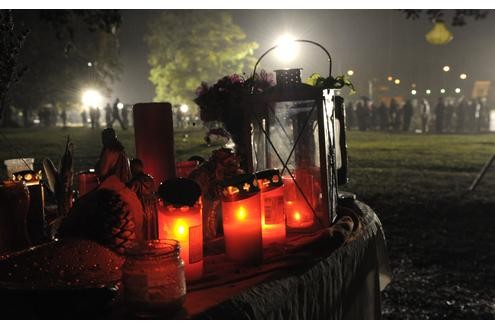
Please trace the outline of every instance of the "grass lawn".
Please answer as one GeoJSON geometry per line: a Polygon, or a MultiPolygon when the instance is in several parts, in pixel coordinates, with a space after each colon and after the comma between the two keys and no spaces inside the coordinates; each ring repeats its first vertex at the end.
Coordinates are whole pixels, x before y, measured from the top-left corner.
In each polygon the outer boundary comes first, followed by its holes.
{"type": "MultiPolygon", "coordinates": [[[[475,192],[467,193],[467,188],[483,165],[495,151],[495,134],[463,135],[430,135],[351,131],[348,136],[350,168],[350,183],[342,189],[354,192],[375,210],[382,221],[388,241],[388,248],[395,280],[383,293],[383,312],[385,318],[412,318],[416,319],[437,318],[480,318],[495,319],[495,220],[495,163],[475,192]]],[[[22,152],[23,156],[36,158],[38,164],[43,157],[50,157],[56,164],[64,149],[64,136],[70,134],[75,146],[75,171],[91,168],[95,162],[101,147],[99,131],[86,128],[53,129],[5,129],[1,130],[22,152]]],[[[175,136],[177,160],[185,159],[191,155],[198,154],[208,158],[212,148],[205,147],[203,140],[204,130],[178,131],[175,136]]],[[[117,130],[118,134],[132,158],[135,152],[132,131],[117,130]]],[[[0,138],[0,160],[18,157],[0,138]]]]}

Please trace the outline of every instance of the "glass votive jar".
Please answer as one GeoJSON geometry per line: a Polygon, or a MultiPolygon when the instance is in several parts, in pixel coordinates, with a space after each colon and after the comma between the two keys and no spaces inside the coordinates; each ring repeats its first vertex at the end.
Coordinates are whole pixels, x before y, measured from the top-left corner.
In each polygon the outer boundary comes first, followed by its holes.
{"type": "Polygon", "coordinates": [[[222,182],[222,214],[226,253],[229,258],[239,263],[249,265],[261,262],[263,254],[262,249],[261,208],[261,200],[257,181],[254,174],[244,174],[222,182]]]}
{"type": "Polygon", "coordinates": [[[143,244],[137,244],[126,252],[126,260],[122,269],[122,280],[124,292],[124,299],[131,312],[136,315],[145,317],[162,316],[172,315],[180,309],[185,300],[186,294],[186,285],[183,260],[179,256],[180,252],[179,241],[168,239],[163,240],[153,240],[147,241],[143,244]]]}
{"type": "Polygon", "coordinates": [[[286,225],[284,203],[284,191],[282,178],[278,169],[267,169],[269,170],[260,171],[255,173],[261,193],[261,205],[262,227],[262,231],[263,247],[265,248],[275,244],[284,244],[286,240],[286,225]]]}
{"type": "Polygon", "coordinates": [[[182,178],[168,180],[161,184],[158,191],[159,196],[158,209],[158,235],[159,239],[173,239],[179,241],[180,245],[180,256],[184,260],[186,280],[188,282],[199,280],[203,274],[203,231],[202,218],[201,189],[193,180],[182,178]]]}

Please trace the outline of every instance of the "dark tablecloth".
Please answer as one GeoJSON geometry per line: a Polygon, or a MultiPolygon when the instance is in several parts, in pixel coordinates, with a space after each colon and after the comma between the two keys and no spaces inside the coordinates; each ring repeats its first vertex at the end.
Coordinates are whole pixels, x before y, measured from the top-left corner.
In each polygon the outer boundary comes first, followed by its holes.
{"type": "Polygon", "coordinates": [[[334,250],[329,250],[330,254],[325,254],[324,250],[313,258],[307,257],[306,261],[293,266],[289,265],[252,275],[245,279],[210,287],[194,288],[188,293],[185,308],[190,318],[205,319],[377,319],[381,316],[380,299],[380,292],[392,280],[385,245],[385,237],[380,221],[372,209],[362,202],[355,201],[352,207],[355,212],[359,214],[360,228],[356,235],[342,246],[334,250]]]}

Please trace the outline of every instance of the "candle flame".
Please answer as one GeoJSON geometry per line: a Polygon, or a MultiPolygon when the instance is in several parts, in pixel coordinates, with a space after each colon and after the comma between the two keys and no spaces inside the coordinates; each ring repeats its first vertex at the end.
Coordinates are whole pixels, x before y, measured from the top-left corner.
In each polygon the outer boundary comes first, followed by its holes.
{"type": "Polygon", "coordinates": [[[240,207],[239,207],[236,213],[237,218],[241,221],[244,221],[247,215],[247,213],[246,209],[242,206],[240,207]]]}
{"type": "Polygon", "coordinates": [[[175,225],[175,232],[176,236],[181,236],[185,235],[187,230],[187,226],[182,219],[178,219],[175,225]]]}
{"type": "Polygon", "coordinates": [[[296,221],[300,221],[301,219],[301,214],[299,212],[295,212],[294,214],[294,218],[296,221]]]}

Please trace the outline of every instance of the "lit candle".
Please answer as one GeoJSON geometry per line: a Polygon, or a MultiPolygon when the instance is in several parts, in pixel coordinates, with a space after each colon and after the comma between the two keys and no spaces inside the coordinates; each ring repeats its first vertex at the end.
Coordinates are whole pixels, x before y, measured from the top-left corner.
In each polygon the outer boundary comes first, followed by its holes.
{"type": "Polygon", "coordinates": [[[285,210],[287,221],[287,226],[294,229],[301,228],[307,228],[313,225],[314,221],[314,214],[311,208],[307,203],[295,184],[295,181],[290,177],[283,177],[284,186],[284,190],[285,210]]]}
{"type": "Polygon", "coordinates": [[[245,174],[224,182],[222,185],[222,206],[223,226],[226,252],[228,257],[236,261],[248,264],[253,263],[259,263],[262,259],[262,239],[260,197],[259,189],[254,174],[245,174]]]}
{"type": "Polygon", "coordinates": [[[180,242],[180,257],[184,260],[186,280],[191,281],[197,280],[201,278],[203,274],[203,235],[202,216],[200,196],[201,193],[200,188],[194,181],[187,179],[180,178],[165,181],[159,188],[160,202],[158,208],[158,223],[159,239],[174,239],[180,242]]]}
{"type": "Polygon", "coordinates": [[[256,173],[261,194],[262,233],[263,245],[264,248],[274,244],[284,244],[286,239],[286,229],[284,205],[284,195],[283,182],[279,172],[276,168],[262,171],[256,173]]]}

